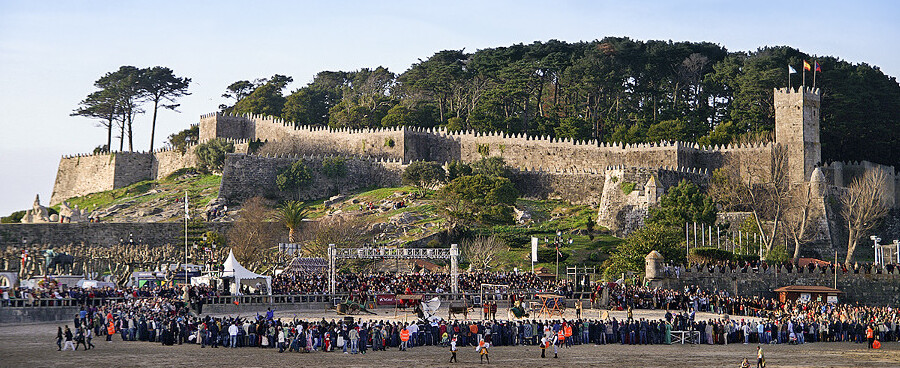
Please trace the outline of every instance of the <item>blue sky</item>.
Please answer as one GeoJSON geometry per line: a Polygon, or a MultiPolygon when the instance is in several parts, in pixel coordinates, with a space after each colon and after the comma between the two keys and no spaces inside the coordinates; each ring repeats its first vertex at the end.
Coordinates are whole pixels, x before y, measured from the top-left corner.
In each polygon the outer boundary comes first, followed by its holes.
{"type": "MultiPolygon", "coordinates": [[[[92,81],[122,65],[171,67],[178,75],[192,78],[191,95],[181,99],[180,113],[162,111],[159,118],[157,142],[197,121],[200,114],[215,111],[225,87],[233,81],[282,74],[294,76],[293,90],[309,82],[317,71],[383,66],[399,74],[413,63],[443,49],[478,49],[541,40],[588,41],[609,36],[626,36],[640,40],[708,41],[722,45],[732,51],[753,50],[763,46],[788,45],[814,55],[833,55],[854,63],[863,62],[879,66],[885,73],[896,77],[900,71],[900,50],[896,47],[900,29],[900,4],[890,1],[542,1],[318,1],[267,1],[254,4],[244,1],[0,1],[0,215],[29,207],[36,193],[48,202],[60,155],[87,152],[105,141],[105,131],[87,119],[68,116],[77,103],[92,90],[92,81]]],[[[148,149],[150,114],[137,118],[134,137],[137,150],[148,149]]]]}

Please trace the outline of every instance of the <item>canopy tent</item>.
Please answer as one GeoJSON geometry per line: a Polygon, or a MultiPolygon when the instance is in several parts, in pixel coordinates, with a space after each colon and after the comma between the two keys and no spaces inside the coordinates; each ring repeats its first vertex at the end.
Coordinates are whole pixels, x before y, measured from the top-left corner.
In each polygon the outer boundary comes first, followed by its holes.
{"type": "Polygon", "coordinates": [[[230,286],[232,295],[242,295],[241,290],[241,286],[247,286],[254,289],[260,289],[265,288],[264,293],[271,295],[271,277],[257,274],[248,270],[238,263],[234,256],[233,251],[230,251],[228,256],[224,264],[224,269],[222,273],[222,278],[232,278],[235,280],[230,286]]]}

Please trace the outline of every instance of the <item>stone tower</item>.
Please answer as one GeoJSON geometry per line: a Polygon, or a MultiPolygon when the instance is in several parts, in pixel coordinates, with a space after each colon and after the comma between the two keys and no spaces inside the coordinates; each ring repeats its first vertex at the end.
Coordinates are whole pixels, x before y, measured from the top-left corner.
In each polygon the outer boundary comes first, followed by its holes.
{"type": "Polygon", "coordinates": [[[820,97],[819,90],[802,87],[798,90],[782,89],[774,89],[775,121],[775,138],[777,143],[787,151],[788,174],[792,183],[808,182],[814,169],[821,161],[821,147],[819,135],[820,97]]]}

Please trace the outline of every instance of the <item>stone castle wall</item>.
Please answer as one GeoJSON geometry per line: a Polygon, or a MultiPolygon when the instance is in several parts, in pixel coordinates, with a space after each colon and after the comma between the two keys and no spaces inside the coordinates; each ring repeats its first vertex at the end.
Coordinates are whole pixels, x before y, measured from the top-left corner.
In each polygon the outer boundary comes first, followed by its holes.
{"type": "Polygon", "coordinates": [[[643,226],[644,220],[648,215],[650,207],[656,204],[658,199],[667,188],[677,185],[683,180],[687,180],[702,188],[706,187],[708,180],[708,171],[694,168],[654,168],[617,166],[608,168],[605,173],[604,183],[599,200],[598,223],[614,231],[616,235],[623,236],[643,226]],[[627,188],[632,189],[626,193],[627,188]]]}
{"type": "Polygon", "coordinates": [[[586,141],[495,132],[451,131],[441,128],[398,127],[371,129],[334,129],[318,126],[295,126],[278,118],[254,115],[236,116],[214,113],[203,116],[201,120],[201,142],[215,137],[224,138],[278,141],[297,140],[311,147],[322,147],[319,151],[400,160],[404,163],[420,160],[445,163],[456,160],[470,162],[493,156],[503,157],[510,167],[522,170],[555,171],[603,171],[609,166],[644,167],[693,167],[711,170],[728,165],[758,166],[769,164],[758,157],[772,150],[773,145],[735,145],[707,147],[681,142],[664,142],[640,144],[606,143],[593,140],[586,141]]]}
{"type": "Polygon", "coordinates": [[[115,155],[115,168],[113,188],[122,188],[141,181],[152,179],[152,171],[154,158],[153,154],[138,152],[117,152],[115,155]]]}
{"type": "Polygon", "coordinates": [[[69,198],[94,192],[114,189],[115,175],[115,154],[105,154],[65,156],[61,158],[50,201],[50,205],[56,205],[69,198]]]}
{"type": "MultiPolygon", "coordinates": [[[[0,224],[0,246],[4,247],[15,246],[21,246],[23,237],[30,244],[37,244],[57,246],[71,244],[113,245],[118,244],[121,238],[127,243],[129,236],[137,243],[156,245],[174,244],[183,246],[184,222],[134,223],[101,223],[58,223],[36,224],[0,224]]],[[[214,231],[224,234],[230,229],[231,223],[225,222],[210,222],[205,224],[209,231],[214,231]]],[[[273,227],[273,231],[280,230],[273,227]]]]}
{"type": "Polygon", "coordinates": [[[352,157],[345,157],[346,175],[338,178],[329,178],[321,173],[322,163],[326,156],[263,157],[259,155],[227,154],[219,196],[226,199],[231,203],[239,202],[254,196],[262,196],[268,198],[282,200],[295,199],[304,200],[317,199],[331,195],[363,188],[397,186],[401,183],[402,166],[399,160],[395,161],[352,157]],[[298,193],[282,192],[275,183],[277,175],[298,160],[302,160],[312,174],[312,182],[304,189],[298,193]]]}
{"type": "Polygon", "coordinates": [[[574,204],[588,205],[594,207],[600,206],[600,195],[603,190],[605,172],[577,172],[573,171],[555,172],[531,171],[525,170],[523,171],[514,171],[511,180],[522,197],[532,199],[555,199],[564,200],[574,204]]]}
{"type": "MultiPolygon", "coordinates": [[[[695,269],[689,268],[677,278],[672,277],[650,282],[651,286],[678,289],[682,289],[686,286],[695,286],[709,290],[726,290],[733,295],[750,296],[775,297],[774,289],[785,286],[794,285],[834,287],[835,274],[828,268],[816,268],[811,272],[807,269],[794,269],[790,272],[784,268],[776,270],[774,267],[760,272],[749,271],[743,274],[740,269],[733,272],[716,268],[712,273],[705,269],[695,269]]],[[[838,271],[836,288],[844,292],[840,297],[840,301],[850,303],[857,302],[873,305],[890,305],[895,307],[900,305],[900,269],[895,269],[892,274],[871,272],[867,273],[862,269],[859,273],[838,271]]]]}

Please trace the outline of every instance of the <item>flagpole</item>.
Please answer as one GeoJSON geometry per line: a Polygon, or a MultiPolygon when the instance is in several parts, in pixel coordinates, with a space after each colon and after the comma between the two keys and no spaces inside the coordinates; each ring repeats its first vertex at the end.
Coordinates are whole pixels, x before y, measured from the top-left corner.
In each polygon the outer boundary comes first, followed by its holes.
{"type": "Polygon", "coordinates": [[[186,285],[188,281],[188,272],[187,268],[188,258],[188,231],[187,233],[188,225],[188,219],[189,215],[188,210],[189,209],[188,204],[188,194],[186,190],[185,195],[185,214],[184,218],[185,226],[185,261],[184,265],[185,275],[185,279],[184,281],[186,285]]]}
{"type": "Polygon", "coordinates": [[[818,67],[817,60],[814,59],[813,70],[813,83],[812,88],[815,89],[816,83],[816,70],[818,67]]]}
{"type": "Polygon", "coordinates": [[[804,66],[802,69],[802,86],[801,84],[802,89],[805,89],[805,73],[806,69],[804,66]]]}

